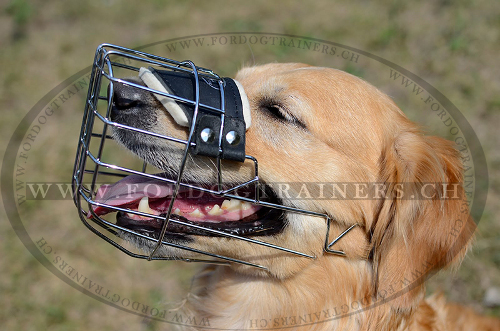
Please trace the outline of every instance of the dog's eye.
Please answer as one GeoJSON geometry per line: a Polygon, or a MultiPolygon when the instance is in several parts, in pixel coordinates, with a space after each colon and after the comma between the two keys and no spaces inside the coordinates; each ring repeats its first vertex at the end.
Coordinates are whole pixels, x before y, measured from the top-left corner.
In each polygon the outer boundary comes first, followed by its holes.
{"type": "Polygon", "coordinates": [[[262,108],[265,111],[270,115],[275,118],[281,121],[294,124],[302,128],[306,128],[305,124],[304,124],[297,118],[287,111],[283,109],[278,105],[263,105],[262,108]]]}

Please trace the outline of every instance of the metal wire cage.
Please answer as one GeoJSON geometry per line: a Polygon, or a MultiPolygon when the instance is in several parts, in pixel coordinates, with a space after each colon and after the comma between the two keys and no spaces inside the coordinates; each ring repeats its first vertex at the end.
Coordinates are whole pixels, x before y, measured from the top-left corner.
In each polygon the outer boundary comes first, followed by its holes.
{"type": "MultiPolygon", "coordinates": [[[[253,164],[253,177],[244,182],[228,187],[224,184],[220,156],[214,160],[217,173],[217,182],[214,189],[199,186],[183,181],[183,173],[186,166],[186,161],[194,146],[195,124],[200,109],[220,115],[222,125],[225,113],[223,102],[220,108],[211,107],[200,103],[198,77],[206,77],[219,82],[221,99],[224,100],[223,80],[211,70],[195,66],[190,60],[180,62],[150,54],[110,44],[102,44],[97,48],[91,73],[89,86],[75,160],[72,182],[74,201],[79,213],[80,219],[87,228],[110,244],[132,257],[150,260],[180,260],[188,262],[225,263],[238,263],[265,269],[262,265],[198,250],[183,244],[169,241],[165,234],[170,224],[182,225],[216,235],[248,242],[308,258],[315,258],[315,256],[253,238],[237,235],[223,231],[212,229],[171,217],[174,203],[181,187],[187,188],[221,197],[240,200],[269,208],[279,209],[289,213],[305,214],[325,219],[325,237],[324,248],[325,252],[345,256],[344,252],[331,249],[334,244],[355,226],[350,227],[332,241],[328,240],[331,219],[328,215],[264,201],[261,196],[257,159],[249,155],[245,155],[245,161],[253,164]],[[184,140],[144,130],[113,121],[110,116],[113,103],[113,90],[116,82],[170,98],[179,103],[190,105],[194,110],[192,123],[188,129],[188,139],[184,140]],[[97,201],[96,196],[100,183],[116,181],[131,174],[168,183],[174,187],[166,215],[155,215],[108,204],[97,201]],[[128,156],[121,159],[117,158],[115,153],[107,153],[109,149],[115,151],[117,145],[109,131],[111,127],[138,132],[178,144],[184,151],[175,179],[170,179],[148,170],[151,166],[138,158],[128,156]],[[193,76],[196,83],[194,99],[188,99],[149,88],[123,79],[139,72],[139,68],[145,65],[165,70],[187,73],[193,76]],[[155,238],[116,224],[93,212],[95,207],[102,207],[113,211],[124,212],[160,220],[162,225],[159,237],[155,238]],[[148,254],[135,250],[119,237],[118,233],[125,233],[152,242],[155,248],[148,254]],[[206,259],[193,259],[176,256],[162,256],[158,249],[163,245],[201,254],[206,259]],[[234,193],[242,187],[255,189],[254,197],[243,197],[234,193]]],[[[219,136],[219,154],[223,153],[219,136]]]]}

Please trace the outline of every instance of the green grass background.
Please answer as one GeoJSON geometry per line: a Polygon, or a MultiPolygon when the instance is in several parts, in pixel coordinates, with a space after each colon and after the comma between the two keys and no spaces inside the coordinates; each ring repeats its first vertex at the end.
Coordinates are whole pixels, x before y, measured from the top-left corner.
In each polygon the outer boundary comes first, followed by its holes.
{"type": "MultiPolygon", "coordinates": [[[[500,67],[498,61],[500,46],[500,2],[487,0],[469,1],[427,1],[409,2],[386,0],[376,2],[288,1],[160,1],[138,2],[114,0],[68,2],[52,1],[0,0],[0,150],[3,155],[7,143],[22,118],[42,97],[63,80],[91,64],[96,46],[103,42],[134,47],[172,38],[205,33],[248,31],[281,33],[312,37],[340,43],[368,51],[396,63],[422,77],[442,92],[461,110],[479,137],[487,157],[490,179],[487,206],[479,226],[475,247],[456,273],[442,273],[429,280],[429,290],[444,290],[449,299],[471,306],[483,313],[500,317],[500,309],[484,307],[482,300],[487,288],[500,285],[500,219],[499,190],[500,156],[498,127],[500,123],[500,67]]],[[[151,321],[110,307],[82,294],[53,275],[28,252],[11,227],[6,212],[0,208],[0,244],[2,248],[0,262],[0,325],[2,330],[158,330],[171,328],[168,324],[151,321]]],[[[34,240],[44,237],[63,259],[88,277],[132,300],[166,306],[178,304],[188,287],[195,266],[172,263],[149,263],[128,258],[100,240],[85,229],[78,219],[71,201],[37,201],[28,203],[22,215],[34,240]]],[[[70,177],[84,100],[82,94],[71,99],[61,112],[56,113],[37,140],[38,149],[30,154],[31,177],[41,181],[66,180],[70,177]]],[[[270,51],[245,46],[238,48],[236,53],[225,53],[223,48],[189,53],[199,64],[230,76],[244,63],[294,60],[316,64],[324,60],[315,54],[277,47],[270,51]]],[[[334,66],[361,76],[389,93],[411,118],[426,124],[426,119],[412,112],[415,101],[367,68],[350,64],[343,61],[334,66]]]]}

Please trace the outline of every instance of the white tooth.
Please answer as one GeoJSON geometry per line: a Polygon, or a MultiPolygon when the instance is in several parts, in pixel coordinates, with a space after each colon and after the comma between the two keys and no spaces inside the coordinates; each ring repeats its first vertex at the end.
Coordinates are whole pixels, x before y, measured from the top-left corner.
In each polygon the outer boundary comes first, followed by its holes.
{"type": "Polygon", "coordinates": [[[241,207],[242,210],[247,210],[251,208],[252,204],[248,202],[242,202],[241,207]]]}
{"type": "Polygon", "coordinates": [[[181,212],[179,208],[175,208],[173,212],[173,214],[180,215],[181,217],[183,213],[181,212]]]}
{"type": "Polygon", "coordinates": [[[140,201],[139,203],[138,210],[140,212],[151,214],[154,214],[154,212],[149,206],[149,201],[148,197],[143,197],[140,201]]]}
{"type": "Polygon", "coordinates": [[[215,204],[213,208],[207,213],[210,215],[215,216],[222,215],[223,211],[219,206],[220,205],[215,204]]]}
{"type": "Polygon", "coordinates": [[[229,210],[237,210],[241,208],[241,204],[242,204],[240,200],[235,199],[231,199],[230,202],[229,210]]]}
{"type": "Polygon", "coordinates": [[[229,208],[231,204],[230,200],[226,200],[228,199],[224,200],[221,206],[222,209],[225,210],[229,209],[229,208]]]}
{"type": "Polygon", "coordinates": [[[197,209],[195,210],[188,215],[190,215],[196,217],[201,217],[204,215],[199,211],[201,210],[197,209]]]}

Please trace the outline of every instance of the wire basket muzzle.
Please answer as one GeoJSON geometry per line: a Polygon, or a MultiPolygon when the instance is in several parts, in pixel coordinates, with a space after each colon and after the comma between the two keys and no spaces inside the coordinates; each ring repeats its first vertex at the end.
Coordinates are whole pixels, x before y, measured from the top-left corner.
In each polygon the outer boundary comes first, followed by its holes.
{"type": "Polygon", "coordinates": [[[188,241],[173,240],[166,234],[172,229],[187,231],[193,235],[204,235],[230,238],[308,258],[315,258],[311,255],[287,247],[266,242],[255,235],[245,235],[244,231],[224,230],[208,227],[177,215],[174,206],[179,196],[185,197],[188,192],[210,195],[216,199],[234,201],[254,206],[252,210],[266,209],[270,218],[278,219],[286,213],[297,213],[326,219],[325,251],[341,255],[345,253],[331,249],[332,243],[328,241],[330,219],[327,215],[305,210],[282,204],[279,199],[266,201],[266,192],[259,179],[257,158],[245,154],[245,133],[251,122],[248,100],[241,85],[232,79],[222,79],[210,70],[198,67],[189,61],[181,62],[113,45],[103,44],[98,47],[93,65],[76,155],[72,183],[75,203],[81,220],[88,229],[126,254],[138,258],[152,260],[178,260],[214,263],[238,263],[265,269],[262,265],[193,248],[188,241]],[[186,128],[187,140],[171,136],[167,133],[151,131],[143,128],[114,121],[112,115],[115,84],[122,84],[138,90],[153,94],[177,124],[186,128]],[[142,135],[178,146],[180,153],[179,163],[174,175],[167,176],[159,169],[155,169],[147,162],[134,157],[118,146],[113,134],[116,130],[142,135]],[[217,177],[216,182],[211,185],[201,185],[183,179],[188,158],[207,157],[212,158],[217,177]],[[225,183],[222,161],[251,163],[253,174],[248,180],[237,183],[225,183]],[[157,225],[154,235],[137,227],[111,220],[106,216],[111,212],[128,215],[141,222],[147,219],[157,225]],[[165,200],[162,213],[148,212],[146,208],[139,208],[145,196],[150,199],[159,198],[165,200]],[[178,251],[186,251],[201,258],[185,258],[180,254],[170,255],[162,253],[161,247],[169,247],[178,251]],[[129,244],[130,238],[142,242],[147,251],[138,250],[129,244]],[[143,82],[124,79],[131,76],[140,76],[143,82]],[[127,184],[136,191],[122,191],[127,184]],[[237,194],[242,190],[247,194],[237,194]]]}

